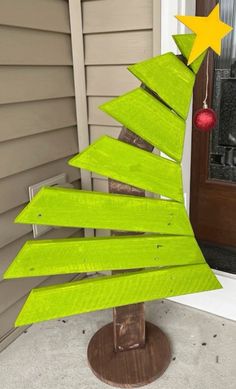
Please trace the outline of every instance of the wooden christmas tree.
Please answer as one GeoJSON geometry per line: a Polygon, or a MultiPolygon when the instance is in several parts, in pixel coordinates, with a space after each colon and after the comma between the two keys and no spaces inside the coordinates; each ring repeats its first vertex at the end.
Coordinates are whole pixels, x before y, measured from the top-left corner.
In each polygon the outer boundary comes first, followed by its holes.
{"type": "MultiPolygon", "coordinates": [[[[87,169],[110,178],[135,187],[165,196],[167,200],[115,194],[109,194],[61,188],[43,188],[17,218],[16,223],[40,224],[57,226],[95,228],[149,233],[140,235],[102,238],[88,238],[41,241],[28,241],[19,253],[5,274],[5,278],[13,278],[112,270],[145,269],[141,270],[58,285],[33,289],[30,294],[16,322],[16,326],[107,308],[116,307],[146,301],[219,288],[220,284],[205,261],[195,239],[183,202],[181,162],[183,151],[185,124],[189,109],[196,74],[204,58],[204,54],[189,67],[171,52],[128,67],[129,69],[142,83],[141,87],[134,90],[105,104],[101,108],[127,128],[153,146],[162,151],[174,160],[167,159],[108,136],[103,136],[69,162],[74,167],[87,169]]],[[[187,58],[193,44],[195,35],[178,35],[174,38],[183,55],[187,58]]]]}
{"type": "Polygon", "coordinates": [[[127,235],[114,236],[103,238],[89,238],[36,241],[27,241],[5,274],[5,278],[28,277],[113,270],[112,275],[46,287],[33,289],[16,321],[16,327],[42,321],[101,309],[117,307],[114,312],[114,338],[112,325],[103,328],[91,343],[88,354],[90,363],[95,374],[105,381],[120,386],[140,386],[163,374],[170,360],[170,349],[164,334],[153,325],[148,323],[146,336],[143,304],[137,303],[179,295],[216,289],[222,287],[206,262],[198,246],[184,205],[181,166],[186,122],[196,75],[206,54],[203,54],[188,67],[186,63],[194,43],[195,35],[178,35],[174,38],[185,60],[170,53],[164,54],[129,67],[130,71],[141,81],[142,86],[99,107],[125,126],[118,140],[103,136],[69,162],[72,166],[89,170],[110,178],[110,194],[60,188],[43,188],[17,218],[16,223],[23,223],[127,231],[127,235]],[[168,155],[172,160],[150,153],[154,147],[168,155]],[[146,191],[161,195],[168,199],[142,197],[146,191]],[[134,349],[123,354],[117,351],[134,349]]]}

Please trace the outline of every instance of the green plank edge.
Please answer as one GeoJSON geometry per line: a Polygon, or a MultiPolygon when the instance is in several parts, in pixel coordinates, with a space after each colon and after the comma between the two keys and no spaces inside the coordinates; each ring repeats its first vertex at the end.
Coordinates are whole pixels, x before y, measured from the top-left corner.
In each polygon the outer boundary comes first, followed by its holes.
{"type": "Polygon", "coordinates": [[[89,272],[112,270],[131,269],[168,266],[179,266],[202,263],[206,262],[194,237],[174,236],[144,235],[142,236],[130,236],[98,238],[82,238],[33,241],[27,241],[5,273],[3,279],[26,277],[89,272]]]}
{"type": "Polygon", "coordinates": [[[156,98],[142,88],[137,88],[98,107],[115,119],[158,149],[177,161],[181,161],[182,158],[185,132],[185,121],[174,112],[156,98]]]}
{"type": "MultiPolygon", "coordinates": [[[[173,38],[177,46],[184,57],[188,60],[190,56],[194,42],[196,38],[196,34],[176,34],[178,35],[173,35],[173,38]]],[[[200,57],[193,62],[188,66],[192,69],[195,74],[197,74],[205,58],[207,51],[205,51],[200,57]]]]}
{"type": "Polygon", "coordinates": [[[36,322],[98,310],[116,307],[185,294],[217,289],[221,288],[221,285],[207,264],[194,265],[168,268],[157,270],[135,272],[78,281],[54,286],[38,288],[32,290],[16,321],[15,325],[19,326],[31,324],[36,322]]]}
{"type": "Polygon", "coordinates": [[[16,218],[15,223],[37,224],[55,226],[94,228],[116,230],[150,232],[179,235],[193,235],[192,228],[187,213],[183,204],[174,201],[149,198],[145,198],[133,196],[84,191],[73,189],[45,187],[41,189],[33,199],[16,218]]]}
{"type": "Polygon", "coordinates": [[[167,53],[130,66],[128,68],[135,76],[153,91],[158,94],[161,99],[178,114],[185,120],[187,119],[195,80],[195,75],[185,64],[172,53],[167,53]]]}
{"type": "Polygon", "coordinates": [[[107,177],[145,190],[151,192],[156,193],[180,202],[184,202],[183,201],[182,170],[180,164],[138,148],[118,140],[112,138],[108,136],[102,136],[82,152],[74,157],[69,161],[69,165],[79,168],[83,168],[107,177]]]}

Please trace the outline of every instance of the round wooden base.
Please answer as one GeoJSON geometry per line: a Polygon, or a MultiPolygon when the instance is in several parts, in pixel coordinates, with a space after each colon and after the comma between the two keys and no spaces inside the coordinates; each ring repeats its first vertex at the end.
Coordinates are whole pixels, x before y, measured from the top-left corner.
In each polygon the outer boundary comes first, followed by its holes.
{"type": "Polygon", "coordinates": [[[146,344],[144,348],[120,352],[114,352],[113,323],[108,324],[99,330],[92,338],[88,347],[88,362],[94,374],[102,381],[112,386],[125,388],[140,387],[152,382],[163,374],[169,365],[171,357],[170,344],[165,334],[156,326],[146,321],[146,344]]]}

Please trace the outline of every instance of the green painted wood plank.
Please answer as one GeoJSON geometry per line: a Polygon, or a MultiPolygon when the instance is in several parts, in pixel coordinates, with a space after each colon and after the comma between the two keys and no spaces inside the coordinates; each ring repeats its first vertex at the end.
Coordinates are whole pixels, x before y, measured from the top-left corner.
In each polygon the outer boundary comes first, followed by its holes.
{"type": "Polygon", "coordinates": [[[195,74],[180,60],[172,53],[168,53],[130,66],[127,68],[140,80],[153,91],[157,93],[163,101],[184,119],[186,120],[188,115],[195,79],[195,74]]]}
{"type": "Polygon", "coordinates": [[[142,88],[137,88],[98,107],[115,119],[158,149],[162,151],[177,161],[181,161],[182,157],[185,131],[185,121],[163,104],[156,98],[142,88]]]}
{"type": "Polygon", "coordinates": [[[116,140],[108,136],[103,136],[92,144],[82,152],[71,159],[68,164],[75,167],[86,169],[116,180],[151,192],[156,193],[183,203],[182,171],[180,164],[138,148],[118,140],[116,140]]]}
{"type": "Polygon", "coordinates": [[[70,227],[78,227],[115,230],[151,232],[156,232],[164,234],[185,235],[193,235],[193,231],[183,204],[172,201],[149,198],[145,198],[134,196],[103,193],[61,188],[46,187],[41,190],[16,218],[16,223],[37,224],[70,227]]]}
{"type": "Polygon", "coordinates": [[[26,277],[74,273],[92,272],[99,271],[128,269],[169,266],[177,266],[204,263],[206,263],[194,237],[174,236],[144,235],[142,236],[122,236],[103,238],[88,238],[35,241],[27,241],[20,251],[13,262],[4,274],[4,279],[26,277]]]}
{"type": "Polygon", "coordinates": [[[207,264],[194,265],[168,268],[157,270],[135,272],[84,280],[65,284],[33,289],[17,319],[15,325],[19,326],[31,324],[36,322],[98,310],[116,307],[131,304],[180,295],[221,288],[220,284],[207,264]]]}
{"type": "MultiPolygon", "coordinates": [[[[196,34],[179,34],[177,35],[173,35],[173,38],[180,51],[184,57],[188,60],[195,40],[196,38],[196,34]]],[[[197,74],[199,70],[206,55],[206,50],[199,58],[190,64],[190,68],[194,71],[195,74],[197,74]]]]}

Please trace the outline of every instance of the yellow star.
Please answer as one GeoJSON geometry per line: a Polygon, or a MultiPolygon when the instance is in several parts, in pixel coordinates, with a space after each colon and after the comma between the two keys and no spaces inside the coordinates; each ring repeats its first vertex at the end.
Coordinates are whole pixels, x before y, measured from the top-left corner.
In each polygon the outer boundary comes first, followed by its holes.
{"type": "Polygon", "coordinates": [[[220,16],[220,8],[218,4],[207,17],[181,16],[175,16],[180,21],[196,34],[196,38],[188,61],[188,65],[198,58],[204,51],[210,47],[219,55],[221,54],[221,41],[233,28],[221,21],[220,16]]]}

